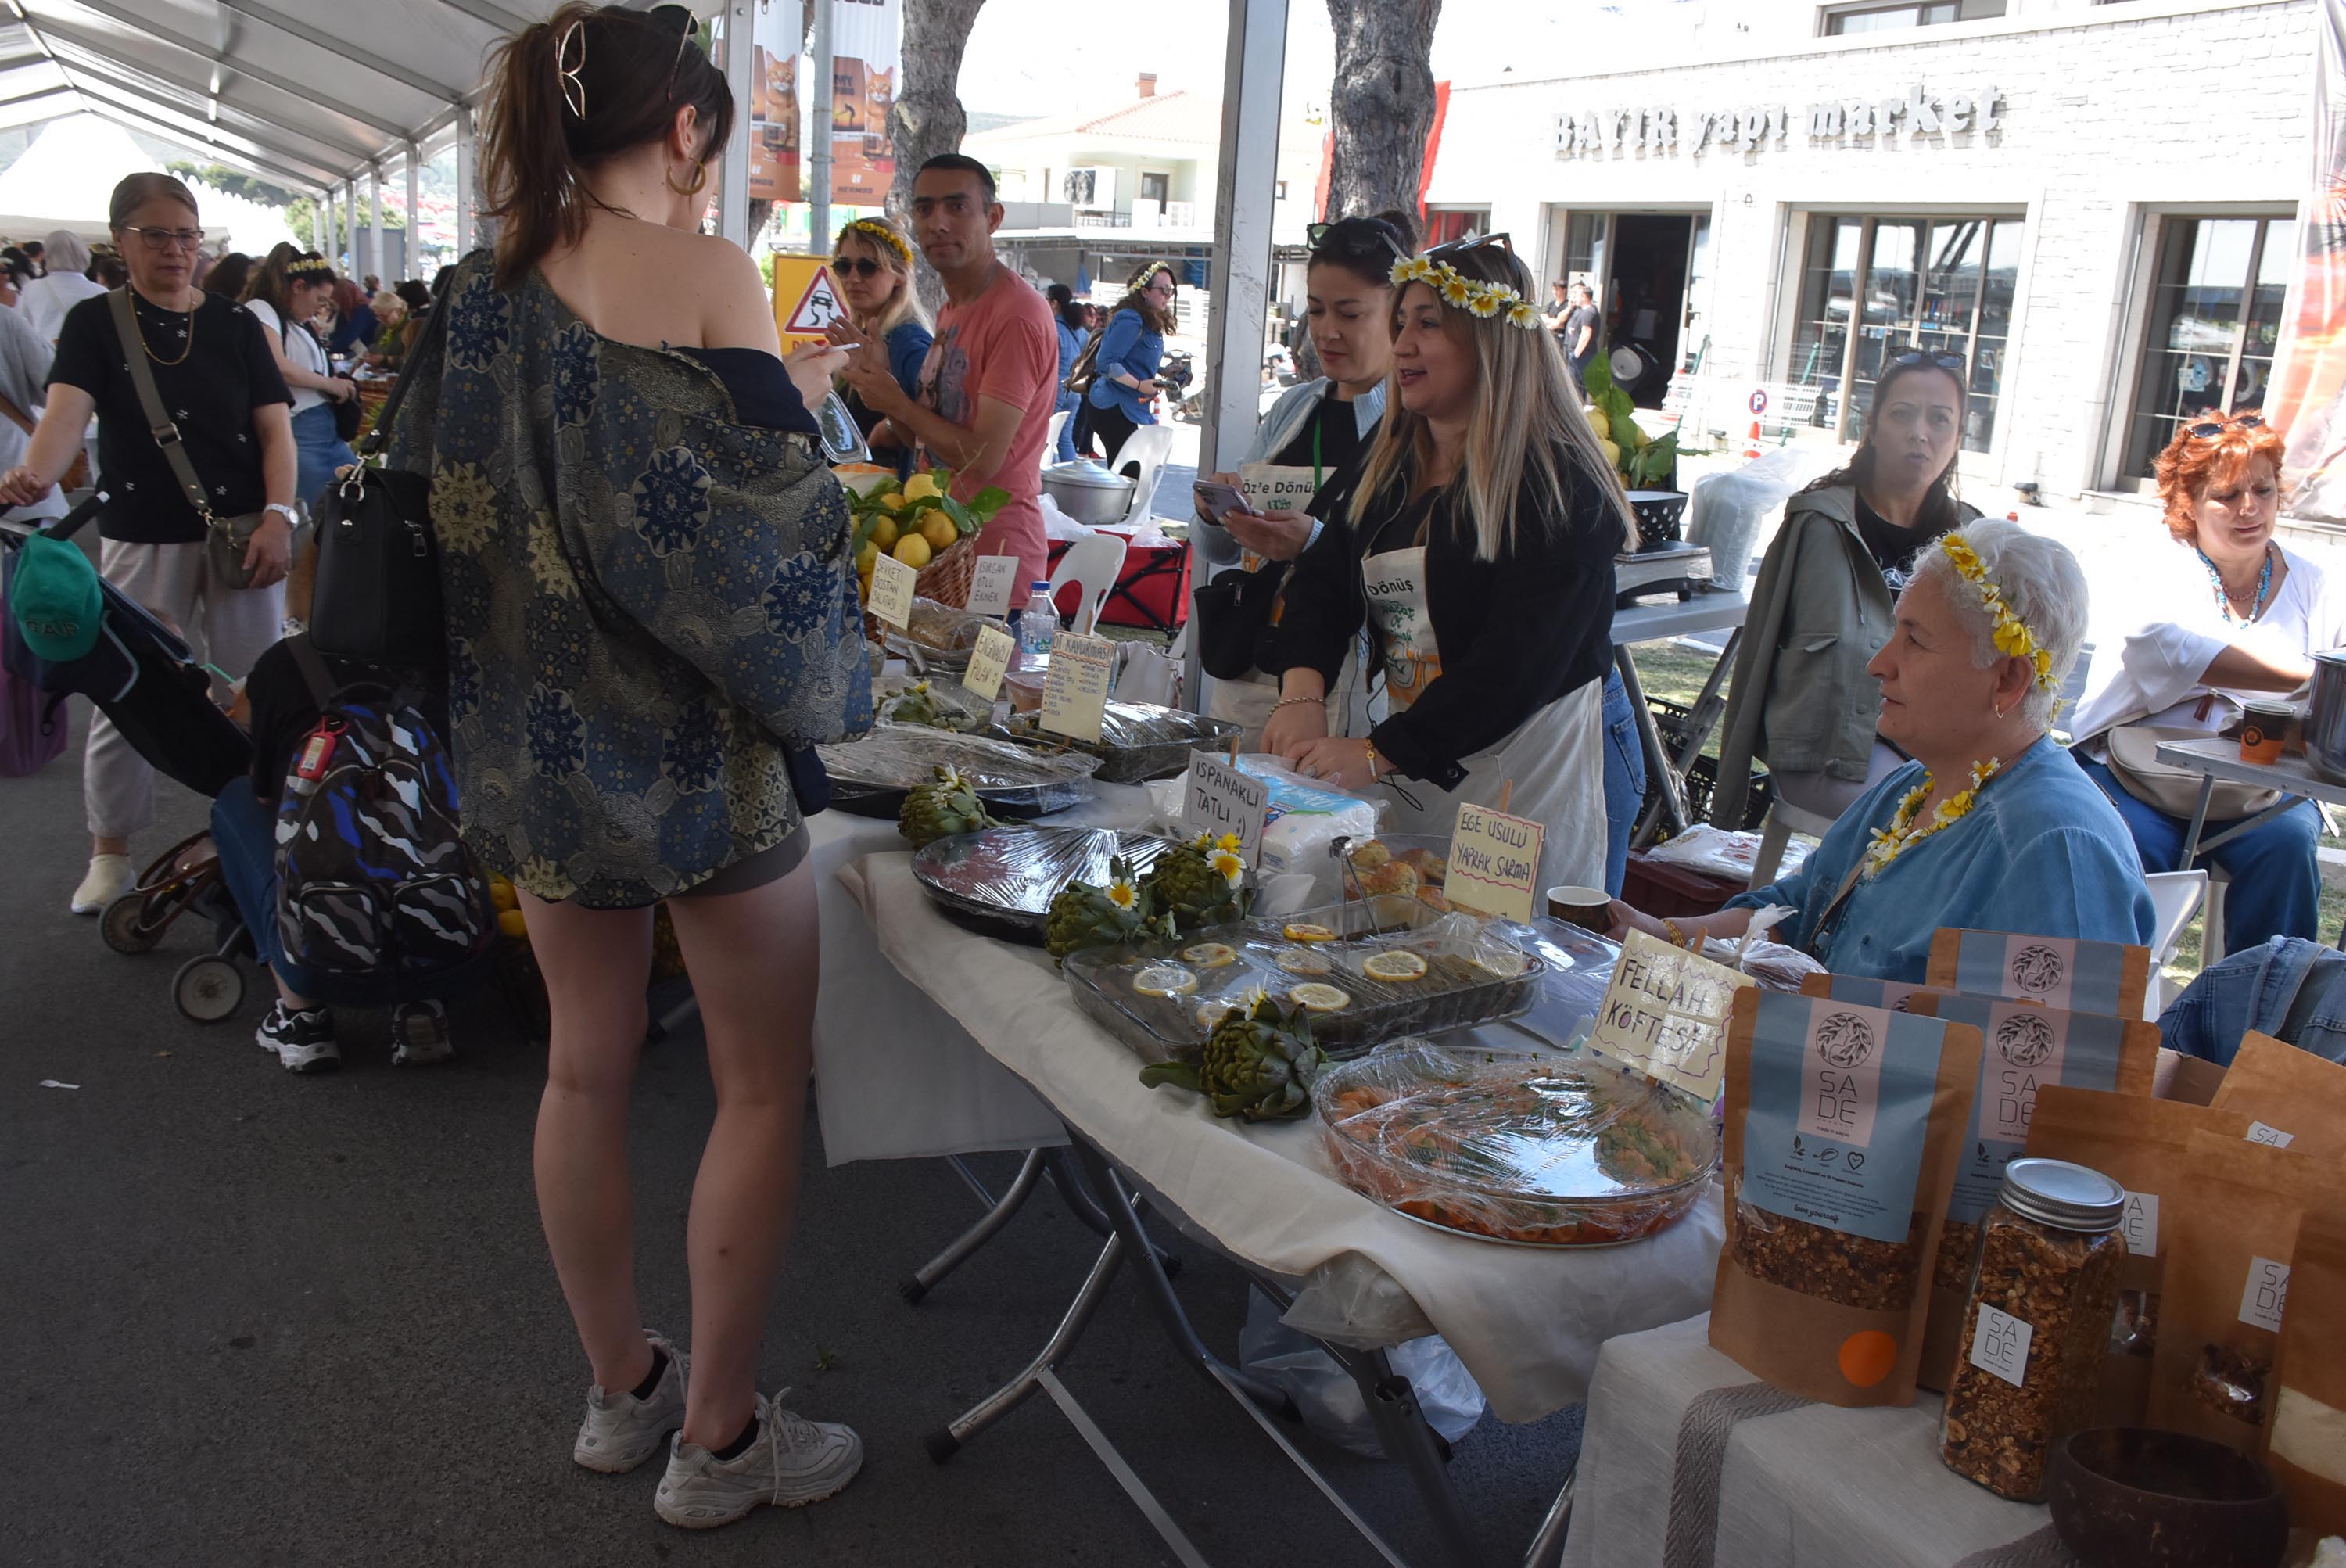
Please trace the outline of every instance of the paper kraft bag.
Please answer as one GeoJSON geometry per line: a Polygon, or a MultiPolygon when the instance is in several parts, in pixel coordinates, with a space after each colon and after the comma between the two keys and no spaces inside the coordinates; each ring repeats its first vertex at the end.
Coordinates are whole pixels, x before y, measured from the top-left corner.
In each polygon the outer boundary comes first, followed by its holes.
{"type": "Polygon", "coordinates": [[[1926,977],[1927,984],[1974,993],[2038,1002],[2047,1006],[2138,1019],[2144,1016],[2151,956],[2147,947],[2014,933],[1943,928],[1934,933],[1926,977]]]}
{"type": "Polygon", "coordinates": [[[2346,1156],[2346,1067],[2326,1061],[2270,1036],[2252,1031],[2244,1034],[2239,1050],[2209,1100],[2216,1108],[2239,1112],[2250,1117],[2249,1139],[2335,1163],[2346,1156]]]}
{"type": "Polygon", "coordinates": [[[2277,1389],[2268,1426],[2266,1461],[2287,1496],[2292,1527],[2311,1536],[2346,1535],[2346,1215],[2307,1216],[2300,1223],[2275,1372],[2277,1389]]]}

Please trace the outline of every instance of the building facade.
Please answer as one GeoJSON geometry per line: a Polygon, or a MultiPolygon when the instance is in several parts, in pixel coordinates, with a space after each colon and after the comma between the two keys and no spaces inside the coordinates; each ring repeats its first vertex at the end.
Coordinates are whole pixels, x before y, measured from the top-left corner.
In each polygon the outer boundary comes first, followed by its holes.
{"type": "Polygon", "coordinates": [[[2256,404],[2291,317],[2300,200],[2311,187],[2312,80],[2318,16],[2311,0],[1933,0],[1849,5],[1751,0],[1702,7],[1661,52],[1676,64],[1555,78],[1454,86],[1426,198],[1435,222],[1505,232],[1543,279],[1585,278],[1599,290],[1615,364],[1646,405],[1662,404],[1674,377],[1693,424],[1741,440],[1751,423],[1826,443],[1854,439],[1882,362],[1910,348],[1961,357],[1974,393],[1964,437],[1966,475],[2066,495],[2140,490],[2151,456],[2182,420],[2207,407],[2256,404]]]}

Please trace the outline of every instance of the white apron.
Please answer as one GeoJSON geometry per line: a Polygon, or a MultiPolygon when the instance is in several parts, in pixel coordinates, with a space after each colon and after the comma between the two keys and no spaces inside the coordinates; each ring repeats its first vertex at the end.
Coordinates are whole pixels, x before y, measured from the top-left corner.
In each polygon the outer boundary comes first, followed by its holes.
{"type": "MultiPolygon", "coordinates": [[[[1534,713],[1492,749],[1460,759],[1468,776],[1454,793],[1422,779],[1402,779],[1399,786],[1420,802],[1414,809],[1389,785],[1380,787],[1389,802],[1385,824],[1394,832],[1447,837],[1454,830],[1457,808],[1464,802],[1497,808],[1503,788],[1512,782],[1506,810],[1541,823],[1545,830],[1538,886],[1604,886],[1607,830],[1602,765],[1602,684],[1600,679],[1586,682],[1534,713]]],[[[1442,672],[1439,648],[1425,595],[1425,549],[1415,547],[1371,556],[1362,565],[1368,618],[1383,659],[1385,703],[1392,713],[1404,712],[1442,672]]]]}

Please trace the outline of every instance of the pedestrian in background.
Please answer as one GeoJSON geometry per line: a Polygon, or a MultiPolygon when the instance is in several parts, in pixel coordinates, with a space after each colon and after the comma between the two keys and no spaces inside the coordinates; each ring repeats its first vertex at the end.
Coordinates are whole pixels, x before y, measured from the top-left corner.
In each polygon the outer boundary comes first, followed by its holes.
{"type": "Polygon", "coordinates": [[[1088,308],[1076,301],[1069,285],[1054,282],[1044,291],[1054,313],[1058,348],[1059,383],[1054,404],[1054,414],[1063,414],[1054,456],[1054,463],[1072,463],[1077,459],[1076,426],[1083,398],[1066,386],[1073,368],[1091,333],[1086,323],[1088,308]]]}
{"type": "Polygon", "coordinates": [[[1091,412],[1091,430],[1097,434],[1113,467],[1127,440],[1139,426],[1158,423],[1154,407],[1160,388],[1156,377],[1164,357],[1164,339],[1176,330],[1177,283],[1171,268],[1153,261],[1136,272],[1105,330],[1094,360],[1096,376],[1086,396],[1091,412]]]}
{"type": "MultiPolygon", "coordinates": [[[[57,341],[66,316],[79,301],[104,292],[105,286],[87,276],[93,260],[88,247],[72,231],[59,228],[47,237],[44,273],[23,290],[19,307],[46,342],[57,341]]],[[[27,245],[27,254],[36,252],[37,246],[27,245]]]]}
{"type": "Polygon", "coordinates": [[[1588,284],[1576,281],[1568,290],[1570,305],[1557,335],[1567,357],[1572,385],[1576,392],[1586,396],[1586,372],[1590,361],[1596,357],[1600,320],[1588,284]]]}

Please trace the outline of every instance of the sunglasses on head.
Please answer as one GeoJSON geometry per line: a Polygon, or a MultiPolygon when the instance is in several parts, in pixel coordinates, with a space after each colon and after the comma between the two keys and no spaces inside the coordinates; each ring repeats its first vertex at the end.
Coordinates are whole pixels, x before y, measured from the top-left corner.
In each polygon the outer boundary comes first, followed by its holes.
{"type": "Polygon", "coordinates": [[[835,258],[832,263],[834,272],[841,275],[852,274],[863,279],[869,279],[883,270],[882,264],[870,257],[851,259],[842,256],[835,258]]]}
{"type": "Polygon", "coordinates": [[[699,21],[690,8],[683,5],[668,4],[650,7],[646,15],[662,25],[675,28],[679,35],[676,56],[672,62],[667,95],[673,99],[677,77],[683,61],[687,46],[694,41],[699,26],[699,21]]]}
{"type": "Polygon", "coordinates": [[[1964,361],[1962,356],[1949,352],[1933,352],[1918,349],[1898,354],[1889,361],[1889,368],[1899,368],[1927,363],[1961,375],[1964,369],[1964,361]]]}
{"type": "Polygon", "coordinates": [[[2185,433],[2196,439],[2212,439],[2229,429],[2260,429],[2266,424],[2260,415],[2249,414],[2223,421],[2200,423],[2186,427],[2185,433]]]}
{"type": "Polygon", "coordinates": [[[1369,217],[1311,224],[1306,227],[1307,244],[1313,249],[1321,249],[1332,236],[1341,239],[1357,238],[1364,247],[1372,247],[1379,241],[1399,249],[1401,241],[1400,233],[1391,222],[1380,218],[1369,217]],[[1350,226],[1356,226],[1372,232],[1354,236],[1343,232],[1350,226]]]}

